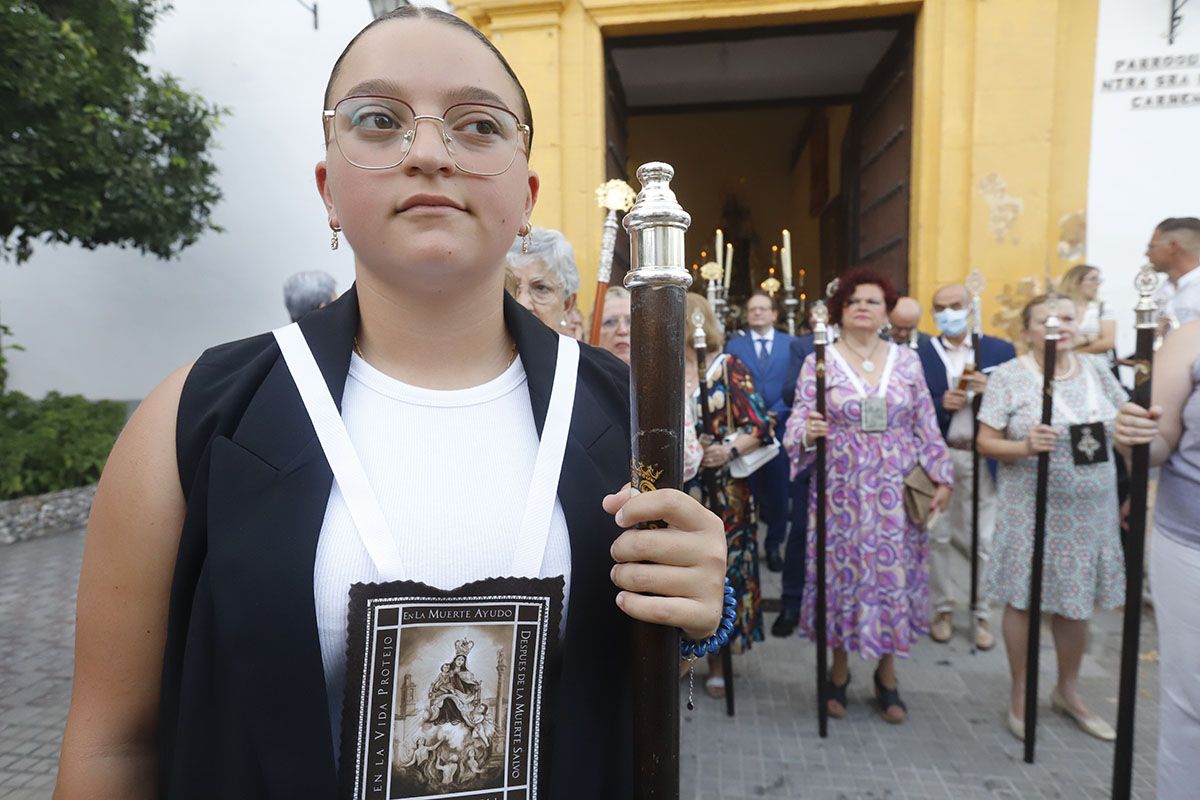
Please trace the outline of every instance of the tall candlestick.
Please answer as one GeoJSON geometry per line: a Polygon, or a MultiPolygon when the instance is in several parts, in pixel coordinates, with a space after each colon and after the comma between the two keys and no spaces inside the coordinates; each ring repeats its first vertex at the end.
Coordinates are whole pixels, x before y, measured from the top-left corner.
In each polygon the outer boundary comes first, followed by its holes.
{"type": "Polygon", "coordinates": [[[715,234],[715,238],[714,257],[719,261],[724,250],[724,237],[722,229],[717,228],[715,234]]]}
{"type": "Polygon", "coordinates": [[[725,260],[724,283],[727,290],[731,284],[731,279],[733,256],[733,247],[732,243],[727,243],[725,246],[725,260]]]}
{"type": "Polygon", "coordinates": [[[782,230],[783,242],[783,254],[782,258],[783,280],[785,290],[792,290],[794,287],[792,275],[791,244],[790,233],[787,229],[782,230]]]}

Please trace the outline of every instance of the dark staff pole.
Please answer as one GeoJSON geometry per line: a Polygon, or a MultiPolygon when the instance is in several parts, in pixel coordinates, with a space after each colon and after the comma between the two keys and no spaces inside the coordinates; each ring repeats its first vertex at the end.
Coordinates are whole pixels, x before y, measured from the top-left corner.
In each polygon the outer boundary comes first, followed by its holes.
{"type": "MultiPolygon", "coordinates": [[[[979,526],[980,456],[978,449],[978,437],[980,428],[979,417],[982,401],[982,395],[976,392],[972,400],[972,452],[970,578],[969,612],[972,623],[971,652],[976,653],[976,639],[973,626],[977,625],[975,614],[978,603],[978,573],[980,530],[979,526]]],[[[973,356],[976,370],[980,368],[981,360],[982,317],[981,294],[984,284],[982,274],[974,270],[967,278],[966,285],[972,296],[972,328],[971,339],[973,356]]]]}
{"type": "MultiPolygon", "coordinates": [[[[1127,800],[1131,797],[1135,710],[1142,605],[1145,536],[1147,519],[1148,484],[1150,444],[1132,447],[1129,528],[1126,553],[1126,597],[1123,625],[1119,697],[1112,785],[1112,800],[1127,800]]],[[[1137,333],[1134,373],[1135,381],[1132,400],[1145,409],[1151,405],[1151,381],[1157,310],[1152,295],[1158,281],[1152,267],[1146,264],[1138,274],[1135,285],[1139,293],[1139,300],[1135,308],[1137,333]]]]}
{"type": "MultiPolygon", "coordinates": [[[[816,482],[815,576],[816,584],[815,611],[816,669],[819,734],[822,739],[828,736],[828,715],[826,689],[828,672],[827,665],[826,552],[826,451],[827,437],[819,437],[816,442],[815,478],[816,482]]],[[[826,372],[825,349],[829,341],[827,324],[828,312],[823,302],[817,301],[812,312],[814,323],[813,334],[815,366],[816,410],[824,419],[827,413],[826,402],[826,372]]]]}
{"type": "MultiPolygon", "coordinates": [[[[682,487],[683,459],[685,295],[692,279],[685,265],[684,234],[691,221],[668,186],[674,171],[667,163],[653,162],[642,165],[636,173],[643,187],[623,224],[630,235],[631,269],[624,281],[631,294],[631,375],[632,485],[637,492],[682,487]]],[[[679,696],[677,683],[680,658],[679,631],[675,628],[634,621],[632,638],[634,706],[636,710],[633,724],[634,800],[679,800],[679,696]]],[[[658,527],[662,523],[648,523],[642,527],[658,527]]]]}
{"type": "MultiPolygon", "coordinates": [[[[701,427],[704,432],[701,437],[701,444],[706,447],[711,444],[712,438],[710,433],[712,421],[709,400],[709,391],[707,375],[707,341],[703,326],[704,314],[697,310],[693,317],[693,346],[697,361],[698,392],[700,404],[701,427]]],[[[702,468],[700,474],[709,510],[724,519],[726,500],[719,471],[715,468],[702,468]]],[[[721,650],[722,667],[725,684],[726,713],[731,717],[735,714],[733,665],[730,645],[726,644],[721,650]]]]}
{"type": "Polygon", "coordinates": [[[591,329],[588,342],[593,345],[598,345],[602,325],[606,294],[610,281],[618,228],[618,211],[628,211],[636,195],[624,181],[614,179],[600,186],[596,191],[599,206],[608,210],[603,226],[600,256],[597,271],[597,281],[593,304],[591,329]]]}
{"type": "MultiPolygon", "coordinates": [[[[1032,764],[1035,756],[1042,587],[1046,522],[1047,514],[1049,469],[1051,452],[1038,453],[1034,537],[1029,596],[1029,621],[1026,666],[1024,762],[1032,764]]],[[[1052,421],[1054,378],[1056,368],[1057,344],[1060,337],[1058,317],[1052,314],[1045,320],[1041,424],[1050,425],[1052,421]]]]}

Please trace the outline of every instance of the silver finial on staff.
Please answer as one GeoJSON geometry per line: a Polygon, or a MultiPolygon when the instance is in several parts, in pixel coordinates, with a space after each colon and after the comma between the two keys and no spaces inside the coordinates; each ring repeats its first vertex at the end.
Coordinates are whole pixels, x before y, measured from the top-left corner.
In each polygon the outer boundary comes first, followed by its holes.
{"type": "MultiPolygon", "coordinates": [[[[643,187],[623,223],[630,236],[631,269],[624,281],[631,294],[631,346],[630,357],[632,484],[636,491],[682,487],[683,467],[684,382],[685,296],[692,279],[685,262],[684,235],[692,219],[681,207],[669,185],[675,170],[667,163],[653,162],[642,165],[636,173],[643,187]]],[[[677,683],[680,652],[679,631],[673,628],[634,621],[632,639],[634,701],[636,709],[633,736],[635,800],[676,800],[679,796],[679,695],[677,683]]]]}
{"type": "MultiPolygon", "coordinates": [[[[1130,506],[1126,555],[1126,601],[1124,610],[1118,707],[1112,786],[1112,800],[1130,800],[1133,765],[1134,729],[1143,588],[1143,579],[1150,457],[1150,444],[1132,446],[1130,456],[1130,506]]],[[[1152,296],[1158,284],[1157,274],[1151,264],[1145,264],[1135,278],[1134,284],[1139,296],[1135,309],[1137,339],[1134,360],[1134,386],[1131,401],[1145,409],[1151,406],[1151,382],[1155,341],[1158,325],[1157,306],[1152,296]]]]}
{"type": "Polygon", "coordinates": [[[597,204],[608,211],[603,227],[600,256],[597,273],[597,284],[594,297],[592,317],[592,327],[589,338],[589,344],[598,345],[607,290],[609,285],[618,229],[617,214],[629,210],[637,195],[631,187],[622,180],[616,179],[608,181],[596,189],[597,204]]]}

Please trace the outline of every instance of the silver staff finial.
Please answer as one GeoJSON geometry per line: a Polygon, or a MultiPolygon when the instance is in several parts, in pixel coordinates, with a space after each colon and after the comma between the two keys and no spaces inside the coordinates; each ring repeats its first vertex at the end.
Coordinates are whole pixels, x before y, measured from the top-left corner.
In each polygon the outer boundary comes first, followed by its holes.
{"type": "Polygon", "coordinates": [[[829,317],[827,307],[823,301],[819,300],[812,304],[812,308],[810,313],[814,324],[813,329],[814,344],[824,345],[828,344],[828,329],[827,324],[829,317]]]}
{"type": "Polygon", "coordinates": [[[693,345],[696,350],[707,349],[707,344],[706,335],[704,327],[705,317],[702,311],[698,309],[692,313],[691,321],[694,327],[694,338],[693,345]]]}
{"type": "Polygon", "coordinates": [[[1137,328],[1157,329],[1157,305],[1153,299],[1153,295],[1158,285],[1158,276],[1151,263],[1145,263],[1135,277],[1134,284],[1140,296],[1135,307],[1136,323],[1137,328]]]}
{"type": "Polygon", "coordinates": [[[650,162],[639,167],[637,175],[642,187],[632,207],[623,220],[623,224],[630,236],[630,258],[632,267],[624,282],[627,288],[645,285],[672,285],[686,287],[691,286],[692,278],[685,264],[684,234],[691,223],[691,217],[679,204],[669,184],[674,172],[672,165],[662,162],[650,162]]]}

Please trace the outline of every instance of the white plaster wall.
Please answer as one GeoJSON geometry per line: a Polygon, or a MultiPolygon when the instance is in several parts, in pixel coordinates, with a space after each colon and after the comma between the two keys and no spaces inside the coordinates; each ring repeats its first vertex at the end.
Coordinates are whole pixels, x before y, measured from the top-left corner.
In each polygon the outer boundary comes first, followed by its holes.
{"type": "Polygon", "coordinates": [[[208,235],[169,263],[118,248],[39,247],[26,265],[0,264],[0,316],[28,352],[10,352],[10,387],[38,397],[52,389],[98,398],[139,399],[173,369],[194,359],[208,346],[268,330],[289,320],[282,302],[282,282],[296,270],[322,269],[334,274],[342,291],[352,280],[353,260],[347,247],[331,253],[325,213],[314,185],[313,167],[323,154],[320,120],[323,90],[332,64],[350,38],[371,19],[369,0],[319,0],[320,28],[314,32],[311,15],[294,0],[176,0],[174,11],[159,20],[147,59],[153,70],[174,73],[186,87],[231,110],[217,136],[216,160],[224,196],[213,217],[226,232],[208,235]]]}
{"type": "Polygon", "coordinates": [[[1100,0],[1088,197],[1087,261],[1104,269],[1103,299],[1118,312],[1118,352],[1131,353],[1134,345],[1134,276],[1145,260],[1144,251],[1156,224],[1166,217],[1200,216],[1200,3],[1185,4],[1174,44],[1167,43],[1170,0],[1100,0]],[[1195,57],[1196,65],[1148,70],[1118,70],[1117,61],[1157,57],[1184,58],[1195,57]],[[1157,103],[1156,96],[1189,96],[1189,104],[1139,110],[1134,104],[1157,103]],[[1104,88],[1104,81],[1119,77],[1145,77],[1146,88],[1104,88]],[[1173,80],[1187,85],[1167,86],[1173,80]]]}

